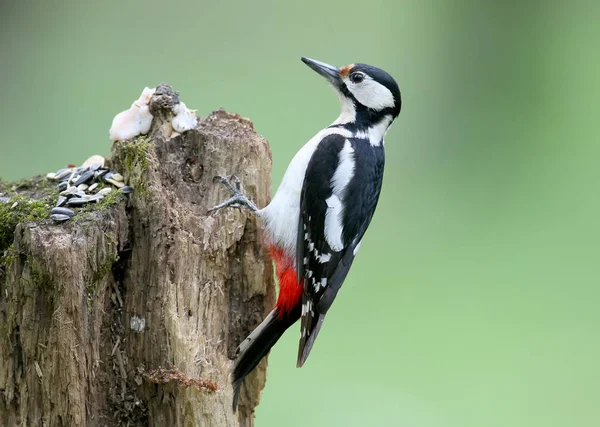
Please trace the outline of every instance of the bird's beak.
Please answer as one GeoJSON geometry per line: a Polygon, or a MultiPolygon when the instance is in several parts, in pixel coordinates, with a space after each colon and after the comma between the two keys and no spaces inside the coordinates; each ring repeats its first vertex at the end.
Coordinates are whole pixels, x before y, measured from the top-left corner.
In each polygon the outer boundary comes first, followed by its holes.
{"type": "Polygon", "coordinates": [[[301,57],[301,60],[312,69],[328,80],[334,87],[338,88],[341,86],[342,82],[339,68],[316,60],[304,57],[301,57]]]}

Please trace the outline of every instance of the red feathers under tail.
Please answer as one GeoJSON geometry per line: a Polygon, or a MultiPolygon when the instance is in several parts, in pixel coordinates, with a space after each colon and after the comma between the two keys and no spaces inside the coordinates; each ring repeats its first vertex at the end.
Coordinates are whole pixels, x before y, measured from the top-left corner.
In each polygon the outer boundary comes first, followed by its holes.
{"type": "Polygon", "coordinates": [[[293,267],[292,260],[284,254],[283,250],[272,247],[269,249],[276,266],[276,272],[279,282],[279,294],[276,306],[279,310],[279,314],[280,316],[291,311],[301,300],[302,292],[302,286],[298,284],[296,271],[293,267]]]}

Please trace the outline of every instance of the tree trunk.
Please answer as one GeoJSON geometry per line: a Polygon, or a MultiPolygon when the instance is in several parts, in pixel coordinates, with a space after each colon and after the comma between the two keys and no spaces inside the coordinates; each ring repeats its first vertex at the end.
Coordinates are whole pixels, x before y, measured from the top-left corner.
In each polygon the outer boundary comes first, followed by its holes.
{"type": "Polygon", "coordinates": [[[246,211],[226,209],[208,215],[206,209],[230,196],[221,185],[213,183],[214,175],[239,175],[246,192],[260,207],[266,205],[270,196],[271,156],[267,141],[255,132],[251,121],[218,109],[206,119],[200,119],[197,127],[180,135],[171,135],[169,102],[178,96],[166,86],[161,96],[154,97],[149,108],[155,116],[149,135],[113,144],[112,168],[120,171],[136,190],[114,206],[80,213],[71,221],[58,225],[47,219],[17,224],[12,247],[3,248],[4,273],[0,273],[0,426],[253,426],[254,410],[265,382],[266,362],[262,362],[243,387],[237,414],[232,412],[232,391],[229,376],[236,347],[272,308],[275,298],[272,265],[262,245],[256,219],[246,211]]]}

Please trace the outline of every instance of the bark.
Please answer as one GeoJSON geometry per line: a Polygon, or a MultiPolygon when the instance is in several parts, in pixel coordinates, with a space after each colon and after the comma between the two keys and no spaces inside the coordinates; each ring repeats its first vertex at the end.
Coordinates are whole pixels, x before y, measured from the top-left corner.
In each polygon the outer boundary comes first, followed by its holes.
{"type": "Polygon", "coordinates": [[[208,215],[206,209],[230,196],[222,186],[212,182],[216,174],[239,175],[246,193],[260,206],[265,206],[270,196],[271,156],[267,141],[255,132],[251,121],[219,109],[200,121],[197,128],[180,135],[171,135],[168,107],[178,95],[163,85],[161,95],[154,98],[150,107],[155,117],[149,136],[114,144],[111,163],[136,190],[114,206],[81,214],[73,221],[58,225],[48,220],[18,223],[12,247],[4,253],[5,272],[0,277],[0,426],[253,426],[254,410],[265,382],[266,362],[262,362],[244,385],[237,414],[231,410],[232,392],[229,376],[236,347],[272,308],[275,298],[272,265],[262,245],[256,219],[246,211],[227,209],[208,215]]]}

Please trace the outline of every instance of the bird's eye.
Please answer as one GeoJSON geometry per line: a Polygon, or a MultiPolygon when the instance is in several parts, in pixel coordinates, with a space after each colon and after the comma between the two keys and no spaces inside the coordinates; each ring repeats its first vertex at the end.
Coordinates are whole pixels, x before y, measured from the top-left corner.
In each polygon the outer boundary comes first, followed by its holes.
{"type": "Polygon", "coordinates": [[[365,76],[363,75],[365,74],[358,72],[354,72],[356,73],[352,73],[349,78],[352,83],[359,83],[363,81],[365,76]]]}

